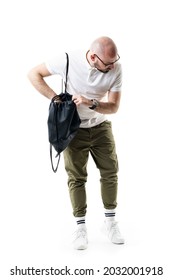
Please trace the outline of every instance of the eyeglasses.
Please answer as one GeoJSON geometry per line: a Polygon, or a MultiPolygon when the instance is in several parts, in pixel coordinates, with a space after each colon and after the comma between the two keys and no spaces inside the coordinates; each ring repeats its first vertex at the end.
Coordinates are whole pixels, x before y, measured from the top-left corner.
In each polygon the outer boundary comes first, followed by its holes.
{"type": "Polygon", "coordinates": [[[119,54],[117,54],[118,58],[113,62],[112,63],[108,63],[108,64],[103,62],[98,55],[94,54],[102,63],[105,67],[110,66],[117,62],[120,58],[119,54]]]}

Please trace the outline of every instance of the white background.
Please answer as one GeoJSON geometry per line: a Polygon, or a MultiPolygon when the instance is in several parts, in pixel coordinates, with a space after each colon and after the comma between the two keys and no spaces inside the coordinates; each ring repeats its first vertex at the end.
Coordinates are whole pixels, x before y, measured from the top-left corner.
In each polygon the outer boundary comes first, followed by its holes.
{"type": "MultiPolygon", "coordinates": [[[[20,268],[34,267],[39,268],[62,268],[66,265],[71,268],[95,268],[95,276],[86,276],[82,279],[104,279],[103,266],[148,266],[152,267],[164,266],[164,276],[157,276],[157,279],[170,279],[171,226],[171,189],[172,185],[171,174],[172,139],[171,132],[171,96],[172,92],[171,75],[172,56],[171,27],[172,23],[170,1],[166,0],[160,1],[113,0],[101,1],[57,0],[13,1],[7,0],[0,3],[0,74],[1,84],[0,120],[1,134],[0,141],[1,187],[0,201],[1,229],[1,272],[3,279],[14,279],[10,275],[10,269],[17,265],[20,268]],[[109,118],[113,121],[113,129],[116,142],[120,166],[119,179],[118,211],[117,218],[126,242],[124,246],[111,245],[100,230],[104,217],[103,209],[100,197],[99,174],[90,157],[88,169],[89,174],[87,186],[88,200],[88,209],[87,218],[89,241],[89,248],[84,251],[74,251],[71,244],[71,235],[75,228],[67,187],[67,180],[62,157],[57,174],[53,174],[50,166],[47,121],[49,101],[43,97],[32,87],[27,78],[28,70],[59,52],[79,48],[87,48],[94,39],[102,35],[111,36],[117,44],[123,67],[123,90],[120,111],[109,118]]],[[[60,91],[60,79],[54,77],[47,80],[56,91],[60,91]]],[[[135,276],[139,279],[151,279],[156,276],[135,276]]],[[[15,279],[32,279],[32,277],[21,276],[15,279]]],[[[34,279],[50,279],[46,276],[38,276],[34,279]]],[[[59,275],[51,278],[61,279],[59,275]]],[[[108,276],[112,279],[117,276],[108,276]]]]}

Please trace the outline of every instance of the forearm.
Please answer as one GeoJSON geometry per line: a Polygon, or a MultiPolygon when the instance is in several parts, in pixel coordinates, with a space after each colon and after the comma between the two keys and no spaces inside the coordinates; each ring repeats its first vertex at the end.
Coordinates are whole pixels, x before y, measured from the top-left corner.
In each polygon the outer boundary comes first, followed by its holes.
{"type": "Polygon", "coordinates": [[[115,103],[111,102],[99,102],[99,103],[98,107],[93,110],[95,111],[102,114],[112,114],[117,112],[119,107],[119,105],[115,103]]]}
{"type": "MultiPolygon", "coordinates": [[[[95,111],[102,114],[111,114],[116,113],[119,107],[119,100],[115,102],[110,101],[106,102],[100,102],[96,100],[98,102],[98,106],[93,110],[95,111]]],[[[93,100],[88,99],[80,95],[74,95],[73,98],[73,100],[78,107],[81,104],[89,108],[93,106],[94,104],[93,100]]]]}
{"type": "Polygon", "coordinates": [[[28,75],[28,78],[37,91],[49,99],[52,99],[56,94],[49,86],[45,81],[43,77],[39,74],[38,73],[34,73],[34,71],[30,71],[28,75]]]}

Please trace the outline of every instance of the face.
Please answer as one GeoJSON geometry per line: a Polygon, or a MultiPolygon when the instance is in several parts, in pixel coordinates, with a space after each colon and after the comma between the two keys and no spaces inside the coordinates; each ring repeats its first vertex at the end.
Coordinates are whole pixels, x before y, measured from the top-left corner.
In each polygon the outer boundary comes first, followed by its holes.
{"type": "Polygon", "coordinates": [[[98,70],[104,73],[106,73],[113,69],[114,69],[115,65],[115,64],[120,58],[120,57],[117,53],[117,55],[114,59],[110,61],[110,60],[105,62],[105,60],[102,60],[98,55],[94,54],[95,61],[94,62],[94,67],[98,70]]]}

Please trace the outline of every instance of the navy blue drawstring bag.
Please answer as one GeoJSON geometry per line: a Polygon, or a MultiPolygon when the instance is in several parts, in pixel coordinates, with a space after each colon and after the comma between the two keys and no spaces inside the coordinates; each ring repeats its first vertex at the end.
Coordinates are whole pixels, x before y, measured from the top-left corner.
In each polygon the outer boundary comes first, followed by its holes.
{"type": "Polygon", "coordinates": [[[50,104],[49,109],[48,122],[47,120],[48,128],[48,136],[50,144],[50,156],[52,168],[54,172],[56,172],[58,167],[61,152],[66,149],[66,148],[75,136],[79,128],[81,121],[78,114],[77,110],[76,105],[72,100],[72,95],[69,94],[66,89],[67,87],[67,79],[69,64],[69,58],[67,52],[66,54],[67,60],[66,69],[66,73],[65,90],[64,94],[63,92],[56,97],[56,96],[53,98],[50,104]],[[53,147],[57,153],[56,158],[58,158],[57,164],[55,168],[53,162],[53,161],[53,147]],[[58,101],[57,103],[57,98],[58,98],[59,103],[58,101]]]}

